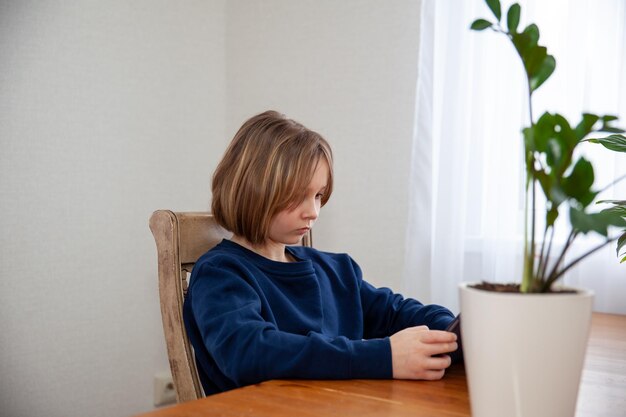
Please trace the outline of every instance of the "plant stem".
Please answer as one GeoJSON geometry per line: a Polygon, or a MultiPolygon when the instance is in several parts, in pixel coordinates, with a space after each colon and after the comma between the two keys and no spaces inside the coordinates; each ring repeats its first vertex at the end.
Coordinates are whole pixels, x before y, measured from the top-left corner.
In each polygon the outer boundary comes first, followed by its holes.
{"type": "MultiPolygon", "coordinates": [[[[533,291],[534,287],[536,287],[537,280],[534,267],[535,245],[536,207],[536,179],[534,174],[535,170],[535,158],[533,154],[528,155],[528,151],[525,144],[524,148],[526,152],[525,156],[526,160],[526,164],[530,164],[530,167],[527,166],[527,174],[531,175],[531,191],[532,195],[531,200],[531,234],[529,253],[527,253],[529,265],[528,265],[530,277],[527,278],[528,280],[526,291],[533,291]]],[[[534,128],[532,101],[532,91],[528,72],[526,72],[526,76],[528,91],[528,101],[529,119],[531,127],[534,128]]],[[[525,66],[522,56],[520,56],[523,65],[525,66]]],[[[526,209],[528,209],[528,200],[526,203],[526,209]]]]}
{"type": "Polygon", "coordinates": [[[525,188],[524,199],[525,197],[524,206],[524,246],[523,267],[523,271],[522,282],[520,290],[522,292],[528,292],[530,286],[532,275],[532,271],[529,270],[529,260],[530,258],[528,244],[528,217],[529,219],[528,210],[529,206],[528,202],[529,192],[527,183],[525,188]]]}
{"type": "Polygon", "coordinates": [[[536,250],[535,247],[536,211],[536,181],[533,176],[531,187],[532,194],[531,219],[531,232],[530,257],[531,255],[530,264],[530,270],[533,275],[532,278],[533,284],[530,288],[534,287],[534,282],[536,281],[536,277],[534,269],[534,259],[536,250]]]}
{"type": "MultiPolygon", "coordinates": [[[[533,92],[531,88],[530,79],[527,72],[527,76],[528,96],[528,101],[529,111],[530,123],[533,128],[535,124],[534,121],[533,115],[532,98],[532,94],[533,92]]],[[[525,64],[522,57],[522,63],[525,68],[525,64]]],[[[534,167],[533,165],[533,169],[534,171],[534,167]]]]}
{"type": "Polygon", "coordinates": [[[545,262],[543,266],[543,270],[540,273],[540,279],[545,282],[545,276],[549,259],[550,254],[553,241],[555,232],[555,230],[554,226],[551,226],[551,230],[550,239],[546,255],[545,256],[545,262]]]}
{"type": "Polygon", "coordinates": [[[537,266],[537,270],[535,274],[535,276],[539,279],[541,279],[541,271],[545,262],[547,261],[544,256],[545,245],[547,232],[548,231],[548,227],[547,225],[544,229],[540,252],[539,253],[539,261],[537,266]]]}
{"type": "Polygon", "coordinates": [[[546,282],[544,287],[546,290],[560,277],[579,262],[614,241],[618,239],[618,237],[614,237],[606,240],[606,241],[585,253],[580,256],[574,260],[555,275],[550,277],[550,279],[546,282]]]}
{"type": "Polygon", "coordinates": [[[542,286],[544,290],[544,292],[548,290],[551,284],[549,286],[547,282],[554,282],[553,276],[556,274],[559,266],[563,260],[567,251],[577,235],[577,233],[573,228],[568,237],[565,245],[561,252],[561,253],[553,267],[547,279],[545,279],[542,286]]]}

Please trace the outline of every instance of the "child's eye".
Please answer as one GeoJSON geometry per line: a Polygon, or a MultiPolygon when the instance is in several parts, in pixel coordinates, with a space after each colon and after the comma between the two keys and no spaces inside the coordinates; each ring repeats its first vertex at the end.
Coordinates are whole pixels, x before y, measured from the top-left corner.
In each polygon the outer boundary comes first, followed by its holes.
{"type": "Polygon", "coordinates": [[[321,193],[317,193],[315,197],[316,199],[320,199],[323,198],[323,194],[321,193]]]}

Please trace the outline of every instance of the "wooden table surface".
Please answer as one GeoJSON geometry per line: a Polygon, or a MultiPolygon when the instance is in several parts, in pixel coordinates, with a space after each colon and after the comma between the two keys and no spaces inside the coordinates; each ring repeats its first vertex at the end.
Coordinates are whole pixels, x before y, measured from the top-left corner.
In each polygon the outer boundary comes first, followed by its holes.
{"type": "MultiPolygon", "coordinates": [[[[381,416],[406,417],[470,416],[469,401],[464,367],[455,364],[447,372],[441,381],[363,380],[318,381],[312,380],[273,380],[146,413],[142,417],[254,416],[258,417],[271,416],[291,417],[296,416],[322,417],[327,416],[358,417],[381,416]]],[[[626,417],[626,316],[594,313],[591,332],[579,395],[576,417],[626,417]]]]}

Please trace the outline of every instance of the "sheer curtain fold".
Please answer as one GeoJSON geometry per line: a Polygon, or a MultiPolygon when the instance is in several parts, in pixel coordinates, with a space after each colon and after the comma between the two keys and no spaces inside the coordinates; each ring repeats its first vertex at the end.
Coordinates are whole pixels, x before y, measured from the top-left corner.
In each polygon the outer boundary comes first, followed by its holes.
{"type": "MultiPolygon", "coordinates": [[[[523,152],[520,128],[528,122],[524,75],[515,52],[505,38],[492,33],[479,33],[468,30],[474,18],[492,16],[483,1],[424,0],[422,4],[421,38],[411,185],[411,195],[405,276],[407,294],[458,309],[457,284],[463,281],[518,281],[522,268],[523,224],[523,152]]],[[[622,0],[554,0],[550,2],[522,0],[522,23],[536,22],[542,31],[540,40],[557,59],[557,68],[551,79],[534,95],[534,118],[546,111],[559,112],[576,125],[582,112],[618,115],[622,126],[626,126],[626,6],[622,0]]],[[[565,283],[593,289],[596,293],[595,310],[626,314],[626,266],[619,265],[612,246],[590,258],[566,276],[565,283]]],[[[626,156],[591,146],[584,146],[584,154],[595,161],[597,189],[626,172],[626,156]]],[[[623,182],[603,195],[605,199],[626,197],[626,186],[623,182]]],[[[599,240],[589,237],[580,240],[574,249],[580,253],[599,240]]],[[[564,239],[565,228],[557,229],[557,241],[564,239]]],[[[510,4],[503,3],[504,14],[510,4]]]]}

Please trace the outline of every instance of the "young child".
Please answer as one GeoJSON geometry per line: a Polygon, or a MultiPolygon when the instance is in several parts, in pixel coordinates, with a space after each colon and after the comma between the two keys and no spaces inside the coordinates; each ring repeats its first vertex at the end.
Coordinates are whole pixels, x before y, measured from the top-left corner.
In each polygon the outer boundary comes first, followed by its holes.
{"type": "Polygon", "coordinates": [[[297,245],[314,223],[333,190],[333,160],[330,147],[322,136],[274,111],[266,111],[246,121],[235,136],[213,176],[212,193],[212,212],[217,222],[234,235],[230,240],[224,240],[198,260],[191,275],[188,293],[184,306],[184,319],[188,335],[194,348],[201,381],[207,395],[271,379],[287,378],[316,379],[387,378],[439,380],[452,361],[448,353],[457,350],[456,335],[442,330],[455,318],[450,311],[437,305],[423,305],[414,299],[405,299],[385,288],[376,288],[363,280],[360,268],[348,255],[329,253],[297,245]]]}

